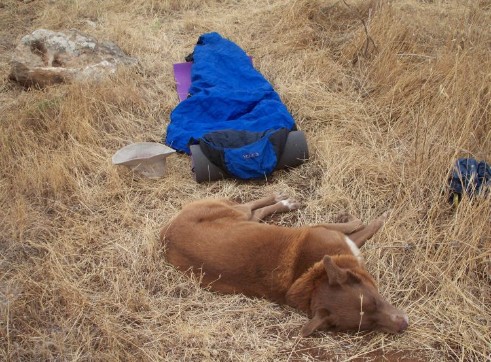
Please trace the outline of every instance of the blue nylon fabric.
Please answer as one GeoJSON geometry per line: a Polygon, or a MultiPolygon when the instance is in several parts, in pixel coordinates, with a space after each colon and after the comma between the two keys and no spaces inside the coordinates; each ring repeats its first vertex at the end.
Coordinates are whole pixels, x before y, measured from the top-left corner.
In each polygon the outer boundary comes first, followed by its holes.
{"type": "Polygon", "coordinates": [[[226,165],[229,172],[234,176],[241,179],[249,179],[262,178],[271,173],[277,165],[277,158],[272,145],[268,138],[265,137],[253,143],[239,148],[228,148],[224,149],[224,156],[226,165]]]}
{"type": "Polygon", "coordinates": [[[478,194],[482,192],[486,192],[486,187],[491,188],[491,165],[489,165],[484,161],[477,162],[477,160],[470,158],[462,158],[457,160],[455,167],[450,178],[450,186],[451,192],[461,195],[465,192],[470,195],[478,194]]]}
{"type": "Polygon", "coordinates": [[[244,130],[256,132],[284,128],[291,130],[294,126],[294,120],[276,92],[266,79],[254,68],[250,59],[242,49],[232,42],[222,37],[217,33],[208,33],[201,36],[194,50],[194,61],[191,72],[192,83],[189,92],[191,96],[179,104],[171,113],[170,117],[171,121],[167,129],[166,144],[179,151],[190,153],[189,146],[190,142],[194,143],[205,134],[215,131],[226,130],[244,130]]]}

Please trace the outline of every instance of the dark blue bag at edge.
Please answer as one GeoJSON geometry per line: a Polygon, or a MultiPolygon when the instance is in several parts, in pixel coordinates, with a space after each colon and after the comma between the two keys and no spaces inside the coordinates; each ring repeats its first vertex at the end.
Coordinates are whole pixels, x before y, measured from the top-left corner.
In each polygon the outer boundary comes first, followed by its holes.
{"type": "Polygon", "coordinates": [[[482,161],[478,162],[477,160],[469,158],[462,158],[457,160],[449,181],[450,191],[452,196],[456,196],[460,199],[465,192],[470,196],[478,194],[485,194],[491,187],[491,167],[486,162],[482,161]]]}
{"type": "Polygon", "coordinates": [[[167,129],[166,144],[181,152],[190,153],[189,145],[199,143],[204,154],[216,165],[237,178],[246,179],[263,178],[273,171],[282,153],[289,132],[296,129],[294,120],[269,82],[253,66],[249,57],[239,46],[215,33],[202,34],[194,49],[191,76],[192,83],[189,91],[190,97],[179,104],[171,113],[171,121],[167,129]]]}

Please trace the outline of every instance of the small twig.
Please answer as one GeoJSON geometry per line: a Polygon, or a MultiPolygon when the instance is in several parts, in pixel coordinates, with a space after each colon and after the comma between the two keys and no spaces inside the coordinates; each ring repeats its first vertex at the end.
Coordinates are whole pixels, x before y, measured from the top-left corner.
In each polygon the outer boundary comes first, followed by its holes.
{"type": "MultiPolygon", "coordinates": [[[[391,244],[366,244],[362,247],[365,249],[374,249],[403,248],[409,250],[413,249],[417,247],[417,245],[408,243],[398,244],[395,243],[391,244]]],[[[451,243],[445,242],[434,242],[430,245],[435,246],[439,246],[443,245],[453,247],[451,248],[456,248],[462,245],[471,248],[475,250],[479,250],[480,249],[470,244],[459,241],[455,241],[451,243]]]]}
{"type": "Polygon", "coordinates": [[[418,57],[430,59],[434,59],[436,58],[435,56],[431,56],[422,54],[406,53],[397,53],[397,56],[403,56],[414,57],[418,57]]]}
{"type": "Polygon", "coordinates": [[[361,330],[362,319],[364,314],[363,309],[363,294],[360,294],[360,320],[358,330],[359,333],[361,330]]]}
{"type": "MultiPolygon", "coordinates": [[[[377,50],[377,47],[373,39],[369,34],[368,27],[366,23],[358,9],[354,8],[345,1],[347,0],[342,0],[345,5],[350,9],[357,13],[358,20],[362,23],[365,32],[366,38],[364,46],[364,56],[367,57],[368,55],[368,51],[370,43],[372,44],[375,50],[377,50]]],[[[370,11],[369,13],[369,19],[370,17],[370,11]]]]}
{"type": "Polygon", "coordinates": [[[413,247],[413,245],[409,244],[405,243],[407,244],[402,244],[398,245],[394,244],[386,245],[379,245],[381,244],[373,245],[364,245],[363,248],[368,249],[380,249],[393,248],[397,248],[412,249],[413,247]]]}
{"type": "MultiPolygon", "coordinates": [[[[301,340],[303,338],[297,338],[297,339],[294,344],[288,356],[287,361],[290,361],[292,357],[294,352],[295,352],[295,349],[301,340]]],[[[297,351],[298,353],[298,350],[297,351]]]]}

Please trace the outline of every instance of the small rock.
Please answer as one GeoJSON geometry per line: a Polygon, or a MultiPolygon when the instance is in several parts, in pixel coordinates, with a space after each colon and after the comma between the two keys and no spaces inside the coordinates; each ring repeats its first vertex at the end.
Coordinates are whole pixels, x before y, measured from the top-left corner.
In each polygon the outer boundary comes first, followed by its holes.
{"type": "Polygon", "coordinates": [[[107,74],[114,73],[119,65],[133,66],[138,63],[136,59],[128,56],[116,45],[111,42],[99,42],[95,39],[76,30],[71,30],[64,32],[58,32],[42,29],[38,29],[31,34],[24,36],[16,49],[11,62],[12,68],[9,78],[25,86],[37,86],[42,87],[53,84],[79,80],[98,79],[107,74]]]}
{"type": "Polygon", "coordinates": [[[96,28],[97,26],[96,22],[93,21],[89,19],[86,19],[85,21],[87,25],[93,28],[96,28]]]}

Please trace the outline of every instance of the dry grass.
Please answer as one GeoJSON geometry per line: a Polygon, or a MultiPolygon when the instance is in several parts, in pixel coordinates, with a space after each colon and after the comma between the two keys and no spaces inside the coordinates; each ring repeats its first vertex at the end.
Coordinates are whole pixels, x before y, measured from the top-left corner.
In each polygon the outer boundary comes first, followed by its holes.
{"type": "Polygon", "coordinates": [[[462,201],[458,208],[450,207],[443,192],[451,165],[457,157],[468,156],[491,161],[491,27],[491,1],[472,1],[306,1],[211,0],[201,1],[114,0],[32,1],[3,0],[0,4],[0,134],[1,142],[0,165],[0,360],[304,360],[327,359],[333,360],[374,359],[384,355],[389,359],[484,361],[490,357],[491,331],[491,198],[462,201]],[[287,191],[306,205],[301,211],[274,219],[285,225],[305,225],[334,219],[337,213],[347,211],[367,220],[389,208],[394,210],[385,228],[364,249],[369,271],[377,278],[382,294],[409,314],[411,326],[405,334],[394,336],[377,333],[345,334],[319,334],[314,338],[296,338],[305,317],[291,309],[239,296],[221,296],[199,289],[195,280],[186,279],[165,262],[158,240],[158,229],[187,202],[207,196],[249,200],[279,190],[287,191]],[[189,157],[179,154],[169,160],[169,176],[157,181],[141,179],[111,165],[110,157],[119,147],[135,141],[160,140],[177,100],[171,66],[190,52],[199,34],[215,30],[235,41],[254,56],[256,66],[272,82],[295,117],[299,127],[307,132],[313,159],[299,168],[275,173],[267,182],[242,183],[231,180],[199,186],[192,180],[189,157]],[[128,54],[140,58],[140,72],[127,71],[98,84],[75,84],[25,91],[7,81],[9,57],[21,36],[39,27],[56,30],[76,27],[98,38],[116,41],[128,54]]]}

